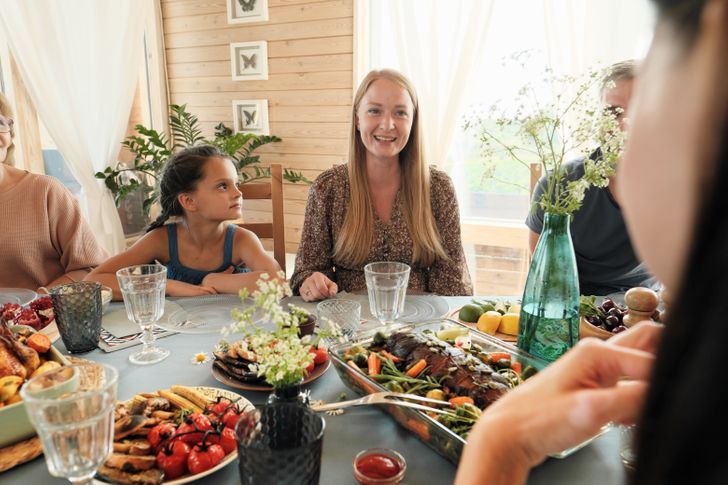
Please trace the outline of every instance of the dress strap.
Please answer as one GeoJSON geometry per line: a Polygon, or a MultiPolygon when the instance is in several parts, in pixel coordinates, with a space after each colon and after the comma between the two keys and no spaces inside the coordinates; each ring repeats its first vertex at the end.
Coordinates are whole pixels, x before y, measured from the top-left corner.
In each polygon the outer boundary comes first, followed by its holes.
{"type": "Polygon", "coordinates": [[[234,237],[237,227],[235,224],[229,224],[227,228],[226,233],[224,244],[224,259],[221,268],[224,269],[228,268],[232,263],[232,256],[234,237]]]}
{"type": "Polygon", "coordinates": [[[168,246],[169,256],[170,262],[175,265],[179,265],[178,252],[177,227],[177,223],[172,223],[166,225],[168,240],[168,246]]]}

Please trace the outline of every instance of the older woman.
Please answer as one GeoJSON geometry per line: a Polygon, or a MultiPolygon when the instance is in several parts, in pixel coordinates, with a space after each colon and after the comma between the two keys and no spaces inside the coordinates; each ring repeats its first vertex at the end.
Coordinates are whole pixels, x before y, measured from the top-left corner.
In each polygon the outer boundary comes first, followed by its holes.
{"type": "Polygon", "coordinates": [[[310,189],[302,235],[290,287],[306,301],[318,300],[335,295],[338,290],[351,291],[366,288],[363,269],[367,263],[377,261],[398,261],[411,265],[409,288],[447,295],[472,295],[472,286],[461,243],[458,206],[452,182],[444,172],[427,167],[422,145],[422,136],[418,113],[418,100],[412,84],[400,73],[391,70],[371,71],[358,88],[353,105],[348,164],[325,171],[319,176],[310,189]]]}
{"type": "Polygon", "coordinates": [[[627,224],[636,249],[654,275],[676,296],[664,331],[655,324],[643,324],[606,342],[586,339],[544,371],[487,409],[471,432],[461,460],[456,483],[525,483],[530,468],[542,462],[548,454],[574,445],[597,432],[606,422],[639,423],[636,468],[629,481],[638,485],[680,483],[703,484],[728,483],[728,464],[721,442],[728,433],[728,422],[722,419],[728,407],[728,393],[721,391],[728,327],[725,320],[728,313],[728,210],[728,63],[728,0],[654,0],[660,13],[652,47],[638,78],[632,112],[631,134],[617,176],[627,224]]]}
{"type": "Polygon", "coordinates": [[[83,218],[77,201],[60,182],[49,176],[34,174],[13,167],[13,123],[11,110],[6,98],[0,93],[0,231],[3,241],[3,247],[0,251],[0,287],[25,288],[34,290],[82,279],[89,270],[109,257],[105,250],[99,246],[89,227],[83,218]]]}

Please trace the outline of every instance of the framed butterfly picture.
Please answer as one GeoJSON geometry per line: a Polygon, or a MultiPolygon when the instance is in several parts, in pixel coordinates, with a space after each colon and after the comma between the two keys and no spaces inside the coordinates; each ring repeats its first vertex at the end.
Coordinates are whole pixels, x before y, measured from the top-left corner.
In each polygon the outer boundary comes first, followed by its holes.
{"type": "Polygon", "coordinates": [[[247,23],[268,21],[268,0],[225,0],[227,5],[227,19],[228,23],[247,23]]]}
{"type": "Polygon", "coordinates": [[[233,80],[239,81],[250,80],[268,80],[268,66],[267,45],[267,41],[250,42],[230,43],[232,75],[233,80]]]}
{"type": "Polygon", "coordinates": [[[233,123],[235,132],[252,133],[259,135],[269,135],[268,108],[268,103],[267,99],[257,99],[253,100],[235,100],[232,102],[233,112],[233,123]]]}

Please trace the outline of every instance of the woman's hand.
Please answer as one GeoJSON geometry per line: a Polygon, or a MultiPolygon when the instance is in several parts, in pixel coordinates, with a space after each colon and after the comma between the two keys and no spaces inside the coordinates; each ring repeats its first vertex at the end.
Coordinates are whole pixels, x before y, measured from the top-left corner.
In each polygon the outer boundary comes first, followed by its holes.
{"type": "Polygon", "coordinates": [[[299,292],[304,301],[315,301],[325,299],[336,295],[338,291],[338,287],[336,283],[331,280],[323,274],[319,272],[314,272],[302,283],[299,289],[299,292]]]}
{"type": "Polygon", "coordinates": [[[542,462],[548,454],[560,451],[576,445],[597,434],[602,426],[610,422],[629,424],[635,423],[641,410],[662,326],[654,323],[643,323],[607,341],[585,339],[552,365],[509,393],[486,410],[468,437],[456,479],[456,484],[473,483],[524,483],[530,468],[542,462]]]}
{"type": "Polygon", "coordinates": [[[213,288],[202,285],[196,285],[174,280],[167,280],[166,294],[169,296],[180,297],[190,297],[217,294],[217,291],[213,288]]]}

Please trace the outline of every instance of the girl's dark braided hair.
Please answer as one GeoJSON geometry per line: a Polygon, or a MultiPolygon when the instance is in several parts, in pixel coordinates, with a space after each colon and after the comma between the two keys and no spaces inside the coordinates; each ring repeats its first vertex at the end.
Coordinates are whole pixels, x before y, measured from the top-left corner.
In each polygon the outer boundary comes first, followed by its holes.
{"type": "Polygon", "coordinates": [[[146,228],[146,233],[164,225],[170,217],[184,215],[183,209],[180,204],[178,198],[179,194],[195,190],[197,183],[203,176],[203,168],[206,161],[211,157],[230,158],[217,147],[210,145],[198,145],[184,149],[170,157],[163,170],[159,185],[159,199],[162,210],[161,214],[146,228]]]}

